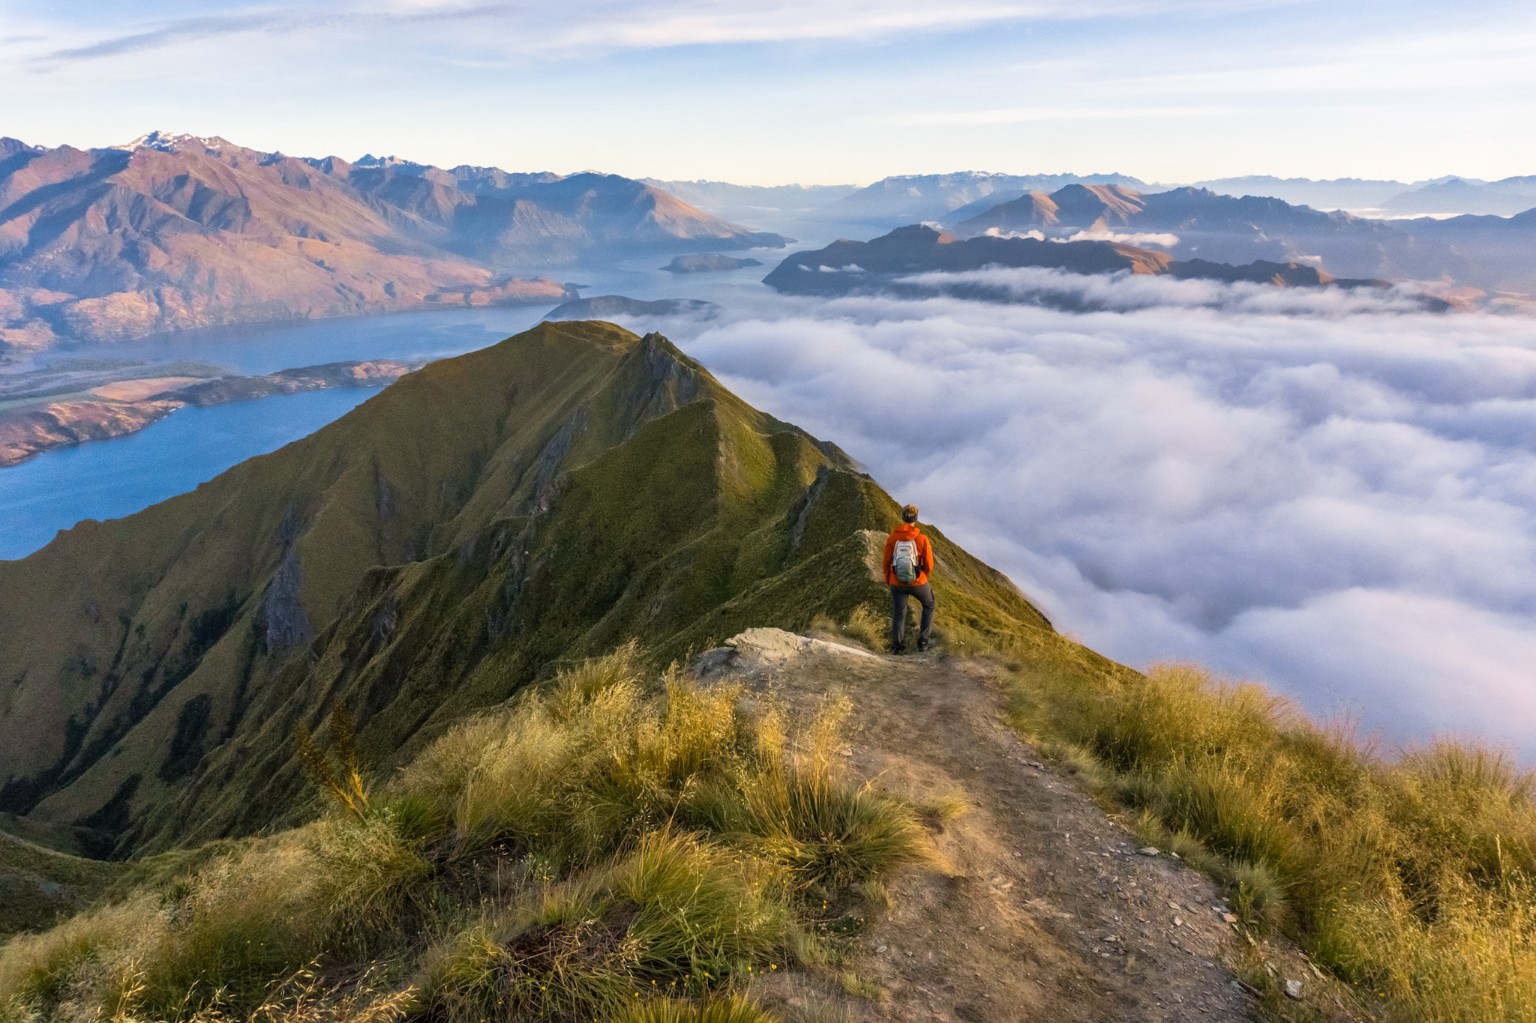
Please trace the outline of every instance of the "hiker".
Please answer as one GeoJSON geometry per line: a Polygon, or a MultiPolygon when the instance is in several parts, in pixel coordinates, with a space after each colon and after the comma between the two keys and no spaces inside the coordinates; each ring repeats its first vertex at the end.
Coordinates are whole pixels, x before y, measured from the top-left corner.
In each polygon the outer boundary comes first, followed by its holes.
{"type": "Polygon", "coordinates": [[[902,524],[890,533],[885,544],[883,561],[885,576],[892,598],[892,612],[890,652],[897,655],[906,653],[904,639],[908,596],[916,597],[922,607],[921,622],[916,647],[919,652],[926,650],[930,644],[932,619],[935,605],[929,578],[934,565],[934,558],[930,541],[916,525],[919,508],[909,503],[901,509],[902,524]]]}

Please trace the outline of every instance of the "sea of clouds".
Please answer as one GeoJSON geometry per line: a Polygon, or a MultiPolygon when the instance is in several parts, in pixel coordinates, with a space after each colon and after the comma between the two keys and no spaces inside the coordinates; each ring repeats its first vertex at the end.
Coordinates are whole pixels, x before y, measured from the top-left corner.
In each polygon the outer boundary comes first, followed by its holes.
{"type": "Polygon", "coordinates": [[[1012,303],[975,302],[937,292],[933,298],[762,299],[713,322],[669,324],[672,335],[747,400],[844,447],[898,498],[920,504],[926,519],[1011,576],[1063,631],[1124,662],[1197,661],[1228,677],[1260,680],[1321,716],[1341,715],[1395,745],[1446,733],[1486,737],[1536,761],[1536,319],[1423,311],[1405,291],[1306,290],[1147,278],[1082,277],[1041,270],[988,270],[972,275],[1012,303]],[[1061,312],[1060,296],[1070,293],[1093,312],[1061,312]]]}

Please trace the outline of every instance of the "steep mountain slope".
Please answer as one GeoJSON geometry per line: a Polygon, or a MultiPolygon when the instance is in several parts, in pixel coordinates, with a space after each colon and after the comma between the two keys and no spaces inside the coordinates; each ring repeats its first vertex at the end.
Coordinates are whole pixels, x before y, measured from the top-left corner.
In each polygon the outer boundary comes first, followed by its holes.
{"type": "Polygon", "coordinates": [[[560,265],[593,253],[625,254],[782,244],[782,238],[729,225],[647,185],[613,175],[512,175],[495,169],[460,167],[450,171],[392,160],[307,160],[247,149],[220,139],[156,134],[122,148],[84,151],[65,146],[47,151],[12,143],[0,152],[0,344],[34,348],[64,339],[120,340],[157,332],[240,322],[358,314],[441,304],[557,301],[574,295],[555,281],[507,281],[509,272],[560,265]]]}
{"type": "MultiPolygon", "coordinates": [[[[259,828],[290,812],[301,780],[292,760],[293,730],[339,704],[352,709],[370,762],[386,766],[464,711],[503,699],[561,658],[601,651],[634,634],[665,658],[754,624],[803,625],[819,612],[840,616],[877,593],[864,566],[870,539],[894,521],[894,503],[838,450],[746,406],[657,334],[642,339],[605,323],[545,324],[484,351],[430,365],[304,441],[243,464],[192,492],[117,522],[81,524],[29,558],[0,567],[0,809],[95,828],[122,851],[259,828]]],[[[957,631],[1049,627],[1004,579],[936,534],[948,620],[957,631]]]]}

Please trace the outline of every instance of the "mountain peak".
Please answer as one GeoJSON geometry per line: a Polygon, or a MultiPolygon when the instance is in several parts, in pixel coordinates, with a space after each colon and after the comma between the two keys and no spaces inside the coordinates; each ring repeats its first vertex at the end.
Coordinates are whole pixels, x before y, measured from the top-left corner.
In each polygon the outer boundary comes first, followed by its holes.
{"type": "Polygon", "coordinates": [[[186,133],[170,133],[158,130],[153,130],[127,143],[108,147],[113,149],[131,152],[141,149],[149,149],[169,153],[199,148],[216,152],[228,148],[234,148],[232,143],[218,136],[201,137],[186,133]]]}
{"type": "Polygon", "coordinates": [[[7,157],[23,152],[41,152],[41,147],[29,144],[13,137],[5,136],[0,138],[0,158],[7,157]]]}
{"type": "Polygon", "coordinates": [[[416,166],[415,162],[404,159],[392,154],[384,156],[378,156],[368,153],[356,160],[353,165],[359,167],[377,167],[416,166]]]}

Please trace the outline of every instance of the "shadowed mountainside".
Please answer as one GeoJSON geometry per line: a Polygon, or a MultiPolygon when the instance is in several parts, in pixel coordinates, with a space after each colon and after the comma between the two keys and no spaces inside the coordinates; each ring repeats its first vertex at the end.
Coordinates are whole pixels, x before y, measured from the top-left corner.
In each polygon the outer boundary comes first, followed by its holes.
{"type": "Polygon", "coordinates": [[[596,251],[615,255],[783,244],[779,236],[737,228],[641,182],[612,175],[511,174],[492,168],[460,167],[448,170],[390,159],[302,159],[243,148],[223,140],[153,134],[126,147],[85,151],[66,146],[46,150],[13,142],[0,151],[0,346],[44,347],[60,339],[121,340],[159,332],[242,322],[348,315],[445,305],[547,302],[575,296],[554,280],[509,278],[508,272],[564,265],[596,251]]]}
{"type": "MultiPolygon", "coordinates": [[[[868,549],[895,520],[895,502],[836,449],[746,406],[657,334],[639,338],[607,323],[545,324],[486,350],[427,366],[305,440],[242,464],[194,491],[117,522],[83,522],[28,559],[0,564],[0,809],[97,830],[121,852],[260,829],[290,813],[304,783],[292,755],[295,727],[319,725],[333,706],[349,707],[370,766],[387,767],[466,711],[503,700],[559,660],[603,651],[634,635],[662,657],[678,656],[754,624],[802,627],[818,614],[844,615],[871,596],[868,549]]],[[[1004,578],[933,533],[945,569],[937,587],[953,629],[1050,628],[1004,578]]]]}
{"type": "MultiPolygon", "coordinates": [[[[839,294],[874,291],[932,294],[934,280],[914,284],[903,279],[914,275],[971,271],[992,267],[1057,269],[1077,274],[1127,273],[1269,284],[1280,287],[1375,287],[1387,284],[1378,280],[1338,279],[1314,266],[1260,260],[1238,266],[1201,260],[1175,261],[1165,253],[1112,241],[1050,241],[1035,237],[976,236],[965,240],[925,225],[912,225],[867,242],[841,240],[817,251],[791,254],[763,280],[780,291],[804,294],[839,294]]],[[[941,289],[967,298],[1009,300],[980,282],[968,281],[941,289]]],[[[1444,304],[1425,299],[1436,308],[1444,304]]]]}

